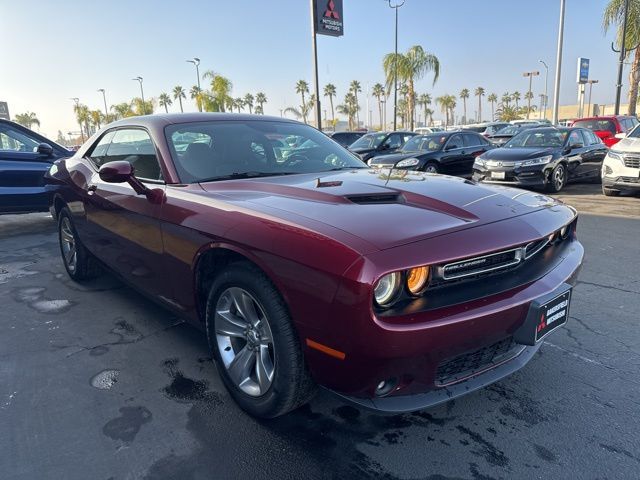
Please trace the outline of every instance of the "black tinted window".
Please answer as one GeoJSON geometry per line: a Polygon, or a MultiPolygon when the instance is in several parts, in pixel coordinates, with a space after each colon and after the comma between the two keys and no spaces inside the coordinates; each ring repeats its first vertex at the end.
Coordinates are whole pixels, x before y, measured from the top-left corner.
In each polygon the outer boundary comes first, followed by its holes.
{"type": "Polygon", "coordinates": [[[142,179],[157,180],[161,180],[162,176],[152,141],[149,135],[146,131],[139,129],[122,129],[115,131],[112,139],[107,151],[106,157],[103,157],[104,162],[116,161],[120,160],[127,161],[134,167],[136,176],[142,179]]]}
{"type": "Polygon", "coordinates": [[[10,127],[11,126],[0,125],[0,150],[16,152],[34,152],[37,148],[39,142],[21,132],[10,127]]]}
{"type": "Polygon", "coordinates": [[[465,134],[463,135],[464,139],[464,145],[469,147],[482,145],[482,141],[478,135],[469,134],[465,134]]]}
{"type": "Polygon", "coordinates": [[[92,160],[95,165],[99,167],[106,162],[106,155],[107,151],[115,132],[113,131],[107,133],[100,139],[87,156],[92,160]]]}
{"type": "Polygon", "coordinates": [[[451,137],[447,143],[446,148],[449,149],[456,149],[464,147],[462,137],[461,135],[455,135],[451,137]]]}

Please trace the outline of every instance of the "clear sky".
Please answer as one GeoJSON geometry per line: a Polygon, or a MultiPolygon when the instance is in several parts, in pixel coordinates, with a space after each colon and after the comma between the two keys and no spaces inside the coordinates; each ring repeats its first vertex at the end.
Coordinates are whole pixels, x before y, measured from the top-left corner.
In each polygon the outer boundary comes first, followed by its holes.
{"type": "MultiPolygon", "coordinates": [[[[188,89],[196,83],[194,66],[184,61],[192,56],[202,59],[201,71],[211,69],[232,79],[234,97],[263,90],[268,98],[264,113],[279,115],[280,109],[301,103],[293,88],[298,78],[312,82],[309,0],[184,0],[180,1],[150,0],[0,0],[0,100],[8,101],[11,115],[33,110],[41,121],[41,131],[55,138],[57,130],[77,130],[70,97],[77,97],[91,108],[104,108],[98,88],[105,88],[109,106],[139,96],[139,86],[131,78],[139,75],[144,78],[145,97],[155,97],[179,84],[188,89]]],[[[417,93],[431,93],[433,98],[446,93],[457,95],[462,88],[485,87],[487,93],[526,92],[527,84],[522,71],[541,70],[532,87],[537,98],[544,89],[544,68],[537,61],[543,58],[549,66],[549,92],[552,97],[560,0],[408,0],[400,10],[399,51],[418,44],[441,59],[441,77],[434,87],[430,76],[417,83],[417,93]]],[[[318,36],[320,83],[334,82],[341,102],[351,80],[358,79],[364,88],[383,81],[382,56],[394,50],[394,16],[385,0],[344,0],[345,36],[338,38],[318,36]]],[[[564,50],[560,104],[576,103],[576,59],[580,55],[591,59],[591,78],[600,80],[593,90],[593,103],[613,103],[618,57],[609,49],[614,34],[603,35],[601,19],[606,0],[567,0],[564,50]]],[[[478,101],[469,99],[468,116],[473,116],[478,101]]],[[[375,124],[378,116],[375,101],[370,100],[375,124]]],[[[185,110],[196,110],[192,100],[187,100],[185,110]]],[[[366,111],[366,100],[362,98],[362,111],[366,111]]],[[[491,108],[485,101],[483,111],[491,108]]]]}

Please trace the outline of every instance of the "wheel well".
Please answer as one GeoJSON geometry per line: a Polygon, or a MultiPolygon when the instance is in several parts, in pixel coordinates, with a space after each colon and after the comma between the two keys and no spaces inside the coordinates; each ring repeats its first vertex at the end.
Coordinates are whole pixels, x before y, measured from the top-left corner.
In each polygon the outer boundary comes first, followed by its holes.
{"type": "Polygon", "coordinates": [[[256,268],[260,268],[246,257],[234,251],[224,248],[214,248],[204,252],[198,261],[195,271],[196,301],[199,316],[204,324],[206,305],[210,287],[217,275],[223,271],[225,267],[233,263],[240,262],[252,263],[256,268]]]}
{"type": "Polygon", "coordinates": [[[54,199],[54,204],[53,202],[54,209],[56,216],[57,217],[62,209],[65,205],[65,203],[62,199],[61,197],[57,196],[54,199]]]}

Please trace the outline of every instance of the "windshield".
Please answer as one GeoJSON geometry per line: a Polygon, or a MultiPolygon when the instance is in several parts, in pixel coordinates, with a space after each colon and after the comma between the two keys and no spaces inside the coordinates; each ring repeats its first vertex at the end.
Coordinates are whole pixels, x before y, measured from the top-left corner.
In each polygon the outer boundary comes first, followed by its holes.
{"type": "Polygon", "coordinates": [[[430,151],[436,151],[441,149],[447,137],[441,135],[434,134],[428,135],[414,136],[407,141],[400,151],[403,152],[430,151]]]}
{"type": "Polygon", "coordinates": [[[640,138],[640,126],[636,126],[635,128],[628,133],[627,137],[632,138],[640,138]]]}
{"type": "Polygon", "coordinates": [[[529,129],[516,135],[507,142],[502,148],[542,148],[559,147],[563,145],[568,133],[567,130],[549,129],[529,129]]]}
{"type": "Polygon", "coordinates": [[[387,135],[384,133],[378,133],[376,134],[368,134],[363,136],[353,143],[349,148],[377,148],[382,142],[387,135]]]}
{"type": "Polygon", "coordinates": [[[512,125],[511,126],[507,126],[499,130],[494,134],[496,135],[510,135],[512,136],[523,130],[522,128],[512,125]]]}
{"type": "Polygon", "coordinates": [[[249,121],[212,121],[170,125],[165,128],[165,134],[172,158],[181,180],[185,183],[189,183],[222,179],[323,172],[337,169],[358,168],[367,168],[363,162],[331,140],[324,134],[311,127],[294,123],[251,120],[249,121]]]}
{"type": "Polygon", "coordinates": [[[613,135],[617,134],[615,124],[610,120],[604,119],[594,120],[579,120],[574,122],[573,126],[578,127],[587,128],[594,131],[609,131],[613,135]]]}

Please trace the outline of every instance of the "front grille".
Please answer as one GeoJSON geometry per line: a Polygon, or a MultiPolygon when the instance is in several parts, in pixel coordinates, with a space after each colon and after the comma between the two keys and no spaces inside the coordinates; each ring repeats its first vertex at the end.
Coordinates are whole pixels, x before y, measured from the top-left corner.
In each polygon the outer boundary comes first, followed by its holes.
{"type": "Polygon", "coordinates": [[[625,167],[634,168],[640,168],[640,156],[626,154],[623,156],[625,167]]]}
{"type": "Polygon", "coordinates": [[[509,337],[502,340],[470,352],[465,353],[450,359],[443,361],[438,367],[435,382],[437,386],[443,386],[460,381],[497,365],[517,355],[517,353],[523,348],[514,342],[513,337],[509,337]]]}
{"type": "Polygon", "coordinates": [[[619,181],[625,183],[640,183],[640,178],[638,177],[619,177],[619,181]]]}
{"type": "Polygon", "coordinates": [[[473,258],[445,265],[442,271],[442,278],[445,280],[451,280],[471,276],[503,269],[516,265],[522,260],[522,248],[510,249],[512,250],[503,251],[488,255],[473,258]]]}

